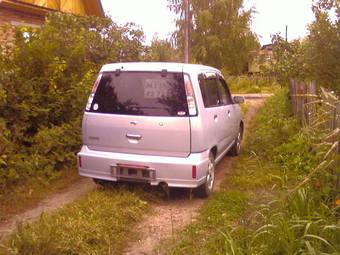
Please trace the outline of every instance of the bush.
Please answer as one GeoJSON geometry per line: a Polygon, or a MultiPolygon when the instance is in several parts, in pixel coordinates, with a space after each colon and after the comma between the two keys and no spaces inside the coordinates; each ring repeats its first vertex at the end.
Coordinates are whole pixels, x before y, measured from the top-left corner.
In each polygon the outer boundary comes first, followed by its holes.
{"type": "Polygon", "coordinates": [[[274,153],[275,155],[274,160],[288,170],[293,171],[299,172],[301,174],[308,173],[317,166],[320,161],[321,161],[321,157],[317,154],[315,150],[313,150],[311,137],[306,133],[302,131],[290,138],[288,142],[285,143],[274,149],[274,153]]]}
{"type": "Polygon", "coordinates": [[[79,149],[81,120],[86,101],[97,73],[102,64],[110,62],[127,61],[137,61],[141,58],[144,47],[142,43],[144,34],[130,24],[121,27],[115,24],[111,19],[105,18],[75,16],[70,14],[50,13],[41,29],[25,28],[17,28],[14,45],[9,54],[0,54],[0,152],[0,180],[1,190],[12,187],[32,177],[37,176],[49,179],[57,177],[60,171],[75,167],[75,154],[79,149]]]}
{"type": "Polygon", "coordinates": [[[286,142],[291,137],[297,133],[299,129],[298,123],[290,110],[290,103],[288,99],[286,90],[281,90],[274,96],[269,98],[265,103],[264,107],[260,109],[254,121],[253,131],[249,143],[249,149],[253,151],[255,154],[260,155],[268,159],[273,159],[276,154],[274,149],[286,142]]]}

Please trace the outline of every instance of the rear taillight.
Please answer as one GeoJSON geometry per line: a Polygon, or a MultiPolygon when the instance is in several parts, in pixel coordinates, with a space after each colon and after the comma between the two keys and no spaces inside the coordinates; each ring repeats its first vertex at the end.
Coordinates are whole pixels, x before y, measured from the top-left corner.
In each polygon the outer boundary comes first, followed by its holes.
{"type": "Polygon", "coordinates": [[[190,79],[188,75],[184,75],[184,78],[185,88],[187,100],[189,112],[189,116],[193,116],[197,115],[197,110],[195,98],[192,84],[190,79]]]}
{"type": "Polygon", "coordinates": [[[94,96],[100,81],[102,76],[102,74],[99,74],[99,75],[96,80],[92,88],[92,90],[87,102],[86,109],[88,111],[90,110],[94,96]]]}
{"type": "Polygon", "coordinates": [[[196,179],[196,167],[194,164],[192,167],[192,178],[195,179],[196,179]]]}

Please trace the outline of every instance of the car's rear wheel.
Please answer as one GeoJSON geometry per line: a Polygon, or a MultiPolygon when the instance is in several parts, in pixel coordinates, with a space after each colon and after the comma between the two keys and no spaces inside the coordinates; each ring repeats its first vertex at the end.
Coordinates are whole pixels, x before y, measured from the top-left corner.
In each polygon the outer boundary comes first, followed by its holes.
{"type": "Polygon", "coordinates": [[[215,160],[214,156],[212,152],[210,152],[209,155],[209,160],[206,178],[205,183],[195,189],[195,195],[201,197],[207,197],[212,193],[214,185],[215,179],[215,160]]]}
{"type": "Polygon", "coordinates": [[[236,138],[235,137],[234,144],[230,150],[228,154],[232,156],[238,156],[240,154],[241,150],[242,131],[242,128],[240,127],[239,131],[236,138]]]}

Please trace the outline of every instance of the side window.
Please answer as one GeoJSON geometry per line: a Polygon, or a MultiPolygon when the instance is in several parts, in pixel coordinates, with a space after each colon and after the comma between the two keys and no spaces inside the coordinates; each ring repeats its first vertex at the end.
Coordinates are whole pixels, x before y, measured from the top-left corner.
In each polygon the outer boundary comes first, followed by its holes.
{"type": "Polygon", "coordinates": [[[218,87],[217,86],[216,79],[214,78],[208,78],[210,79],[205,79],[205,85],[208,97],[209,105],[209,107],[213,107],[219,105],[218,87]]]}
{"type": "Polygon", "coordinates": [[[228,104],[227,93],[226,89],[221,81],[221,80],[218,79],[217,82],[218,91],[220,100],[220,104],[222,105],[226,105],[228,104]]]}
{"type": "Polygon", "coordinates": [[[199,78],[199,83],[201,91],[204,104],[205,107],[214,107],[219,105],[220,104],[219,91],[216,78],[214,77],[205,78],[204,75],[200,75],[199,78]]]}
{"type": "Polygon", "coordinates": [[[232,104],[233,104],[232,98],[228,87],[225,81],[222,77],[219,77],[218,81],[220,94],[223,99],[223,104],[227,105],[232,104]]]}

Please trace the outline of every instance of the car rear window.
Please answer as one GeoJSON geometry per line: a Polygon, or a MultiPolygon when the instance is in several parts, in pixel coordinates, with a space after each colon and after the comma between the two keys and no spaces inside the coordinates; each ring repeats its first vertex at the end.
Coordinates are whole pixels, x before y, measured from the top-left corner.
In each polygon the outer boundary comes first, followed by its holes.
{"type": "Polygon", "coordinates": [[[188,109],[184,84],[184,78],[182,73],[158,72],[108,72],[103,73],[95,93],[89,109],[90,112],[114,114],[131,115],[158,116],[188,116],[188,109]]]}

